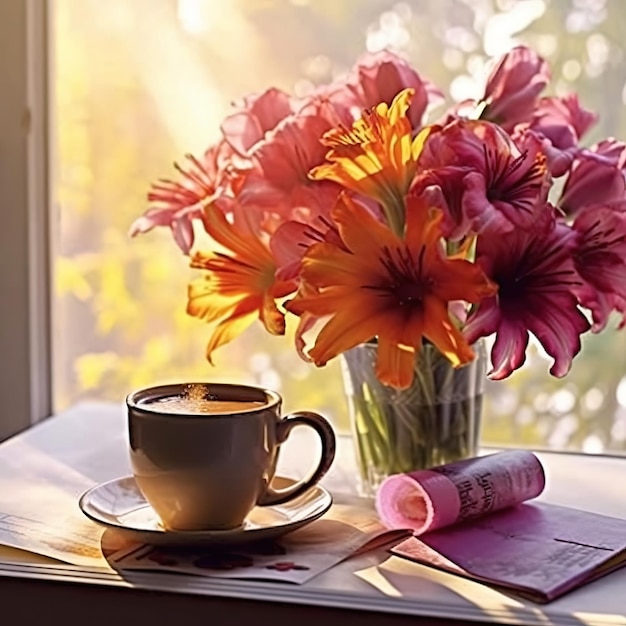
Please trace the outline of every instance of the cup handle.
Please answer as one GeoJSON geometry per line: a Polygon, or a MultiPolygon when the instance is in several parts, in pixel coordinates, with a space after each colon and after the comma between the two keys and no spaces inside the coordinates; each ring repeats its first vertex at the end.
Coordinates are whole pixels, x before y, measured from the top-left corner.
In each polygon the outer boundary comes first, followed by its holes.
{"type": "Polygon", "coordinates": [[[319,436],[322,446],[320,459],[316,468],[310,476],[297,482],[289,487],[277,490],[268,485],[266,490],[256,503],[260,506],[269,506],[284,503],[297,497],[316,484],[326,473],[334,460],[336,448],[336,442],[334,432],[328,421],[319,414],[305,411],[290,413],[277,424],[277,439],[280,445],[285,442],[291,430],[297,425],[305,425],[313,428],[319,436]]]}

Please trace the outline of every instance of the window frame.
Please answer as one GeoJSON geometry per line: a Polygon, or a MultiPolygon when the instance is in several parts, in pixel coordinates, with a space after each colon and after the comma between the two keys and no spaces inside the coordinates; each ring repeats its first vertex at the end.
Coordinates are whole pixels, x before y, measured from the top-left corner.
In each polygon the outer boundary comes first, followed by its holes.
{"type": "Polygon", "coordinates": [[[0,392],[3,408],[0,418],[0,440],[26,428],[51,414],[51,304],[50,300],[51,270],[50,246],[52,217],[49,188],[49,109],[48,84],[50,73],[50,56],[47,0],[3,0],[0,4],[0,39],[3,49],[0,58],[0,80],[3,87],[3,114],[0,118],[0,177],[2,226],[0,230],[0,293],[2,297],[0,309],[0,392]]]}
{"type": "Polygon", "coordinates": [[[52,99],[48,96],[53,77],[53,48],[50,44],[52,33],[50,22],[52,7],[48,0],[0,0],[0,34],[3,53],[0,57],[0,79],[3,86],[3,114],[0,118],[0,182],[2,193],[0,240],[0,373],[0,398],[3,404],[0,416],[0,441],[28,427],[52,414],[53,369],[51,344],[55,322],[53,316],[53,264],[51,250],[59,214],[52,200],[50,182],[55,160],[51,151],[54,144],[52,99]]]}

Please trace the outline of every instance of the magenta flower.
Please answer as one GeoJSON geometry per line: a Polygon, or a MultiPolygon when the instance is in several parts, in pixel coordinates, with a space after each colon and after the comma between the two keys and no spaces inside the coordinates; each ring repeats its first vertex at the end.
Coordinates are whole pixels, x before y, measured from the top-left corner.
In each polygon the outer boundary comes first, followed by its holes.
{"type": "Polygon", "coordinates": [[[573,93],[562,97],[545,97],[540,99],[531,123],[531,129],[542,129],[544,135],[552,139],[550,129],[555,127],[568,126],[576,140],[580,140],[597,121],[598,115],[582,107],[579,102],[578,95],[573,93]]]}
{"type": "Polygon", "coordinates": [[[249,95],[240,102],[234,104],[238,110],[224,119],[221,128],[225,140],[238,153],[245,156],[259,142],[264,139],[266,133],[273,129],[285,118],[295,112],[298,107],[293,98],[286,93],[276,88],[270,88],[262,93],[249,95]]]}
{"type": "Polygon", "coordinates": [[[405,60],[390,51],[385,50],[375,53],[366,53],[361,56],[352,70],[349,80],[354,84],[361,109],[371,108],[382,102],[390,104],[398,93],[408,87],[414,89],[414,93],[408,113],[408,117],[413,129],[421,128],[428,106],[443,100],[443,93],[431,82],[422,78],[405,60]]]}
{"type": "Polygon", "coordinates": [[[626,143],[612,139],[606,139],[582,152],[575,161],[564,185],[559,203],[560,208],[568,215],[575,214],[582,208],[588,205],[610,203],[626,199],[626,143]]]}
{"type": "Polygon", "coordinates": [[[147,196],[150,206],[144,214],[133,222],[128,233],[133,237],[149,231],[158,226],[166,226],[170,228],[175,241],[184,254],[188,254],[194,242],[193,219],[203,219],[203,208],[205,204],[214,202],[225,209],[232,201],[224,194],[228,186],[227,169],[232,151],[227,144],[221,142],[207,149],[202,159],[198,159],[191,155],[185,155],[189,165],[185,168],[176,163],[174,165],[180,176],[180,180],[162,179],[152,185],[147,196]]]}
{"type": "Polygon", "coordinates": [[[598,332],[604,328],[612,311],[619,311],[622,315],[621,327],[626,325],[626,199],[614,204],[585,206],[577,214],[573,226],[578,236],[578,245],[573,257],[576,268],[584,282],[575,291],[582,305],[591,311],[593,318],[593,331],[598,332]]]}
{"type": "Polygon", "coordinates": [[[452,241],[462,240],[473,228],[473,224],[464,211],[463,204],[465,184],[464,179],[470,170],[466,167],[451,165],[430,169],[417,176],[410,190],[410,195],[426,197],[431,206],[437,207],[443,210],[442,232],[444,236],[452,241]]]}
{"type": "Polygon", "coordinates": [[[577,95],[571,94],[564,97],[547,97],[540,100],[529,124],[523,124],[516,128],[515,138],[518,133],[530,133],[534,135],[540,140],[548,161],[548,166],[553,176],[557,177],[566,173],[575,157],[580,153],[579,141],[587,131],[597,120],[597,115],[592,113],[580,106],[577,95]]]}
{"type": "Polygon", "coordinates": [[[489,373],[490,379],[503,380],[523,364],[530,331],[554,360],[550,373],[558,377],[564,377],[570,369],[572,359],[581,349],[580,335],[589,329],[589,323],[579,308],[574,289],[582,283],[574,266],[572,255],[577,243],[577,235],[571,228],[555,220],[550,206],[546,204],[542,215],[531,231],[518,229],[496,236],[483,235],[478,239],[476,262],[481,266],[487,277],[498,285],[499,289],[496,296],[482,301],[470,316],[464,332],[469,343],[496,332],[496,339],[491,353],[492,369],[489,373]]]}
{"type": "Polygon", "coordinates": [[[551,76],[548,64],[532,50],[523,46],[518,46],[502,57],[499,62],[489,75],[482,100],[486,104],[480,118],[499,124],[510,133],[517,123],[530,121],[532,114],[536,107],[538,97],[549,81],[551,76]]]}
{"type": "Polygon", "coordinates": [[[465,234],[466,224],[471,225],[471,229],[479,233],[487,230],[507,232],[516,227],[530,228],[536,218],[537,209],[545,203],[551,179],[539,143],[531,137],[525,138],[525,144],[518,147],[504,130],[496,125],[485,121],[458,120],[431,134],[419,162],[421,173],[415,180],[414,190],[424,189],[430,185],[439,185],[447,204],[447,219],[457,225],[456,231],[443,233],[447,236],[465,234]]]}

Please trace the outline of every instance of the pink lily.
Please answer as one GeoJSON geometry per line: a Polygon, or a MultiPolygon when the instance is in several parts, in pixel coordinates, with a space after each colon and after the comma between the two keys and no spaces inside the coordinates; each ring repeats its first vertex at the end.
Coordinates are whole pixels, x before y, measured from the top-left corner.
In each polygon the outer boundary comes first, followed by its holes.
{"type": "Polygon", "coordinates": [[[497,236],[481,236],[478,241],[476,261],[487,275],[499,288],[497,295],[482,301],[470,316],[464,332],[469,343],[496,332],[496,338],[491,353],[492,369],[489,373],[490,379],[499,380],[507,377],[524,363],[530,331],[536,337],[554,361],[549,373],[557,377],[564,377],[570,369],[572,360],[581,348],[580,335],[589,329],[589,323],[579,308],[574,289],[582,283],[575,269],[572,254],[577,244],[577,234],[568,226],[556,220],[551,206],[546,204],[542,215],[532,230],[517,229],[497,236]]]}
{"type": "Polygon", "coordinates": [[[237,199],[244,208],[251,205],[269,211],[279,217],[279,222],[289,219],[309,219],[311,215],[328,214],[342,187],[331,181],[313,181],[308,176],[310,169],[324,162],[327,149],[320,141],[322,135],[338,122],[338,114],[327,101],[318,101],[310,103],[297,114],[291,115],[280,122],[275,129],[267,133],[264,139],[256,144],[250,154],[252,168],[242,173],[241,181],[236,190],[237,199]]]}
{"type": "Polygon", "coordinates": [[[485,103],[485,107],[481,115],[481,119],[495,122],[510,133],[516,124],[530,120],[537,103],[538,96],[548,83],[551,77],[550,69],[546,61],[540,57],[532,50],[524,46],[518,46],[503,56],[488,77],[484,94],[481,100],[485,103]]]}
{"type": "Polygon", "coordinates": [[[443,101],[444,97],[443,93],[431,82],[422,78],[405,60],[396,54],[389,51],[384,50],[376,53],[366,53],[360,56],[351,72],[350,79],[354,85],[362,109],[371,108],[382,102],[390,105],[398,93],[404,89],[410,87],[415,91],[407,115],[414,130],[422,127],[425,113],[429,107],[443,101]]]}
{"type": "Polygon", "coordinates": [[[334,125],[341,123],[349,126],[362,115],[364,106],[362,97],[350,76],[342,75],[330,83],[317,86],[307,97],[303,99],[297,112],[304,115],[314,113],[321,109],[326,115],[335,120],[334,125]]]}
{"type": "Polygon", "coordinates": [[[579,210],[587,205],[609,203],[626,199],[626,144],[615,139],[606,139],[593,146],[580,154],[574,163],[563,188],[559,204],[560,208],[568,215],[576,214],[579,210]]]}
{"type": "Polygon", "coordinates": [[[243,156],[247,155],[254,145],[263,140],[267,132],[275,128],[279,122],[293,113],[298,108],[294,99],[286,93],[276,88],[270,88],[262,93],[249,95],[240,102],[234,104],[238,110],[224,119],[221,128],[225,141],[237,152],[243,156]]]}
{"type": "Polygon", "coordinates": [[[577,248],[574,254],[574,264],[584,283],[575,290],[582,305],[591,311],[593,318],[593,332],[599,332],[605,327],[611,312],[615,310],[622,314],[621,326],[626,325],[626,199],[618,203],[602,205],[589,205],[582,208],[576,215],[573,228],[579,235],[577,248]]]}
{"type": "Polygon", "coordinates": [[[194,242],[193,219],[203,219],[204,215],[203,210],[206,205],[214,203],[225,211],[232,201],[225,193],[228,187],[228,168],[232,151],[223,141],[207,149],[201,160],[189,154],[185,156],[189,164],[185,168],[176,163],[174,165],[182,180],[161,179],[153,184],[148,194],[149,207],[145,213],[133,222],[129,231],[131,237],[147,232],[158,226],[168,226],[171,230],[175,241],[184,254],[189,254],[194,242]]]}

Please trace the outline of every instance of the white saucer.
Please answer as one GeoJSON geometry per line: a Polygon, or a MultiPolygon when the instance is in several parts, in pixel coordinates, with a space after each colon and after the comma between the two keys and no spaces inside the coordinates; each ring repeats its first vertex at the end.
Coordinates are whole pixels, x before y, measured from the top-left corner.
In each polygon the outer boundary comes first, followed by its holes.
{"type": "MultiPolygon", "coordinates": [[[[205,545],[235,544],[272,539],[297,529],[321,517],[332,506],[332,496],[322,486],[316,485],[300,496],[284,504],[253,508],[241,528],[219,531],[170,531],[163,528],[157,515],[143,497],[132,475],[97,485],[84,493],[79,500],[79,506],[84,514],[98,524],[122,534],[130,540],[149,544],[170,545],[205,545]]],[[[276,476],[273,482],[274,488],[283,488],[292,485],[296,480],[276,476]]]]}

